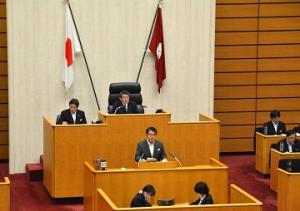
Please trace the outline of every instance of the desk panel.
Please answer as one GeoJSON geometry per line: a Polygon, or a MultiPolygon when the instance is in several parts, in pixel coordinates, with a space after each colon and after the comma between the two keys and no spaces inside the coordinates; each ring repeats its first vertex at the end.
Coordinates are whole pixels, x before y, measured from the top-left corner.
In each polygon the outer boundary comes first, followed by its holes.
{"type": "Polygon", "coordinates": [[[209,117],[204,118],[204,114],[199,116],[200,122],[190,122],[174,123],[170,122],[171,115],[168,113],[154,114],[108,115],[99,113],[103,123],[95,125],[56,125],[44,116],[44,153],[45,163],[44,184],[51,196],[55,198],[72,197],[83,197],[83,161],[91,161],[97,158],[103,158],[107,160],[109,168],[122,168],[120,167],[132,168],[136,166],[134,159],[135,150],[138,142],[145,139],[145,129],[150,126],[155,126],[158,130],[158,139],[164,143],[166,152],[171,152],[177,156],[184,166],[189,166],[209,163],[209,158],[219,158],[219,121],[214,119],[208,120],[209,117]]]}
{"type": "Polygon", "coordinates": [[[280,152],[275,149],[271,149],[271,159],[270,176],[270,188],[274,191],[276,192],[277,191],[277,187],[278,181],[277,182],[278,177],[277,172],[279,171],[277,171],[280,159],[300,159],[300,153],[287,153],[289,152],[284,153],[280,152]]]}
{"type": "Polygon", "coordinates": [[[176,203],[188,203],[193,201],[197,198],[197,194],[194,191],[194,187],[197,182],[202,181],[206,182],[211,190],[211,193],[216,203],[226,203],[228,199],[228,167],[214,159],[210,159],[210,165],[202,165],[187,167],[183,167],[160,169],[127,169],[123,170],[119,169],[113,169],[106,171],[95,171],[94,167],[89,163],[85,161],[85,181],[84,204],[84,211],[91,211],[98,210],[95,204],[98,187],[102,189],[107,193],[110,194],[112,200],[116,202],[117,206],[122,207],[128,207],[135,194],[147,184],[153,184],[157,192],[156,197],[161,199],[172,198],[176,195],[176,203]]]}
{"type": "Polygon", "coordinates": [[[276,143],[281,140],[285,138],[285,136],[277,135],[266,135],[256,132],[256,148],[255,163],[255,167],[257,171],[263,174],[270,174],[270,152],[271,144],[276,143]]]}
{"type": "Polygon", "coordinates": [[[195,210],[204,211],[262,211],[262,203],[255,198],[238,187],[232,184],[230,188],[231,190],[231,202],[222,204],[205,205],[199,206],[196,205],[190,206],[186,204],[177,203],[173,206],[161,207],[163,206],[156,206],[144,208],[138,208],[118,207],[115,202],[111,199],[111,195],[106,194],[102,189],[97,189],[97,204],[99,205],[97,211],[103,211],[101,210],[109,211],[113,211],[117,210],[122,211],[138,210],[143,211],[148,211],[152,210],[159,211],[169,211],[173,210],[184,211],[197,211],[195,210]]]}

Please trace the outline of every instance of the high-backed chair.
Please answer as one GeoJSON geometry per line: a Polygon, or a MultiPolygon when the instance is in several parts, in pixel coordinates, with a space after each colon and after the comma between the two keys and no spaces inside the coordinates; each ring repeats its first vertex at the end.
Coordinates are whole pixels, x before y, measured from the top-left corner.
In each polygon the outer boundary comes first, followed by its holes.
{"type": "Polygon", "coordinates": [[[134,101],[137,105],[137,113],[144,113],[144,109],[142,105],[142,101],[141,88],[140,84],[136,82],[120,82],[116,83],[111,83],[109,88],[108,105],[108,113],[112,114],[113,113],[113,103],[114,103],[119,99],[121,91],[126,90],[129,92],[130,101],[134,101]]]}

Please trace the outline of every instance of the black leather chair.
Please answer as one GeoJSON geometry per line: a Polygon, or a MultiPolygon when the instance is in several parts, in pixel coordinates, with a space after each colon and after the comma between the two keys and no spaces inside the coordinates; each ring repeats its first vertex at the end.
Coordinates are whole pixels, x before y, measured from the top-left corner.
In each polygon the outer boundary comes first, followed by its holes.
{"type": "Polygon", "coordinates": [[[109,88],[108,107],[108,113],[112,114],[113,113],[113,103],[117,101],[119,99],[121,91],[126,90],[131,94],[129,94],[130,98],[130,101],[134,101],[137,105],[137,113],[144,113],[144,109],[142,105],[142,101],[141,88],[140,84],[136,82],[121,82],[117,83],[111,83],[109,88]]]}

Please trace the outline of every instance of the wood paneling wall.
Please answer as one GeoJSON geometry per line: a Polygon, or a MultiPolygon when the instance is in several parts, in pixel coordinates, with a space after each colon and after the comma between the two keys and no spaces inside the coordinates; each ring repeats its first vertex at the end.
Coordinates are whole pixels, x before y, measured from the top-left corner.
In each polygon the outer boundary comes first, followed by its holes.
{"type": "Polygon", "coordinates": [[[254,129],[269,120],[269,110],[278,109],[282,111],[282,120],[287,123],[287,127],[291,128],[297,125],[300,121],[300,7],[300,0],[217,0],[216,15],[215,85],[215,117],[221,120],[221,152],[230,152],[253,151],[253,141],[254,129]]]}
{"type": "Polygon", "coordinates": [[[8,78],[7,57],[7,45],[6,22],[6,1],[4,0],[0,0],[0,159],[8,159],[8,124],[8,78]]]}

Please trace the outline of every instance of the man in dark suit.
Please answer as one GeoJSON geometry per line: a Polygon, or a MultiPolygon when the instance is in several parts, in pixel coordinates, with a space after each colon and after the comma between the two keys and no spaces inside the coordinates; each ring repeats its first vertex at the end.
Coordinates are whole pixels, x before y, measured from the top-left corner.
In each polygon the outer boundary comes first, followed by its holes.
{"type": "Polygon", "coordinates": [[[267,135],[280,135],[284,133],[286,133],[286,124],[278,120],[280,120],[280,111],[276,110],[272,110],[274,111],[271,111],[270,116],[271,120],[269,122],[265,123],[263,129],[264,127],[264,134],[267,135]]]}
{"type": "Polygon", "coordinates": [[[213,199],[211,195],[209,193],[209,189],[206,183],[203,182],[199,182],[195,185],[194,190],[198,195],[199,193],[199,199],[196,200],[189,204],[192,205],[198,205],[209,204],[213,204],[213,199]]]}
{"type": "Polygon", "coordinates": [[[69,109],[62,111],[56,123],[57,124],[85,124],[87,123],[86,119],[85,114],[84,112],[78,109],[79,105],[79,101],[76,99],[71,99],[69,102],[69,109]]]}
{"type": "Polygon", "coordinates": [[[156,140],[157,131],[155,127],[150,127],[146,129],[146,131],[147,139],[138,143],[135,155],[135,160],[136,162],[157,161],[167,161],[167,157],[165,153],[164,147],[162,143],[156,140]]]}
{"type": "Polygon", "coordinates": [[[125,90],[121,91],[120,94],[119,100],[117,100],[113,105],[113,112],[116,114],[132,114],[137,113],[137,106],[135,102],[130,100],[129,92],[125,90]]]}
{"type": "Polygon", "coordinates": [[[284,152],[300,152],[300,140],[296,139],[296,131],[292,130],[288,130],[286,133],[287,137],[284,139],[279,141],[278,143],[274,144],[271,145],[271,148],[273,148],[279,151],[284,152]]]}
{"type": "Polygon", "coordinates": [[[145,186],[142,191],[139,191],[132,200],[131,203],[130,207],[149,207],[153,206],[151,204],[155,195],[155,190],[153,186],[149,184],[145,186]]]}

